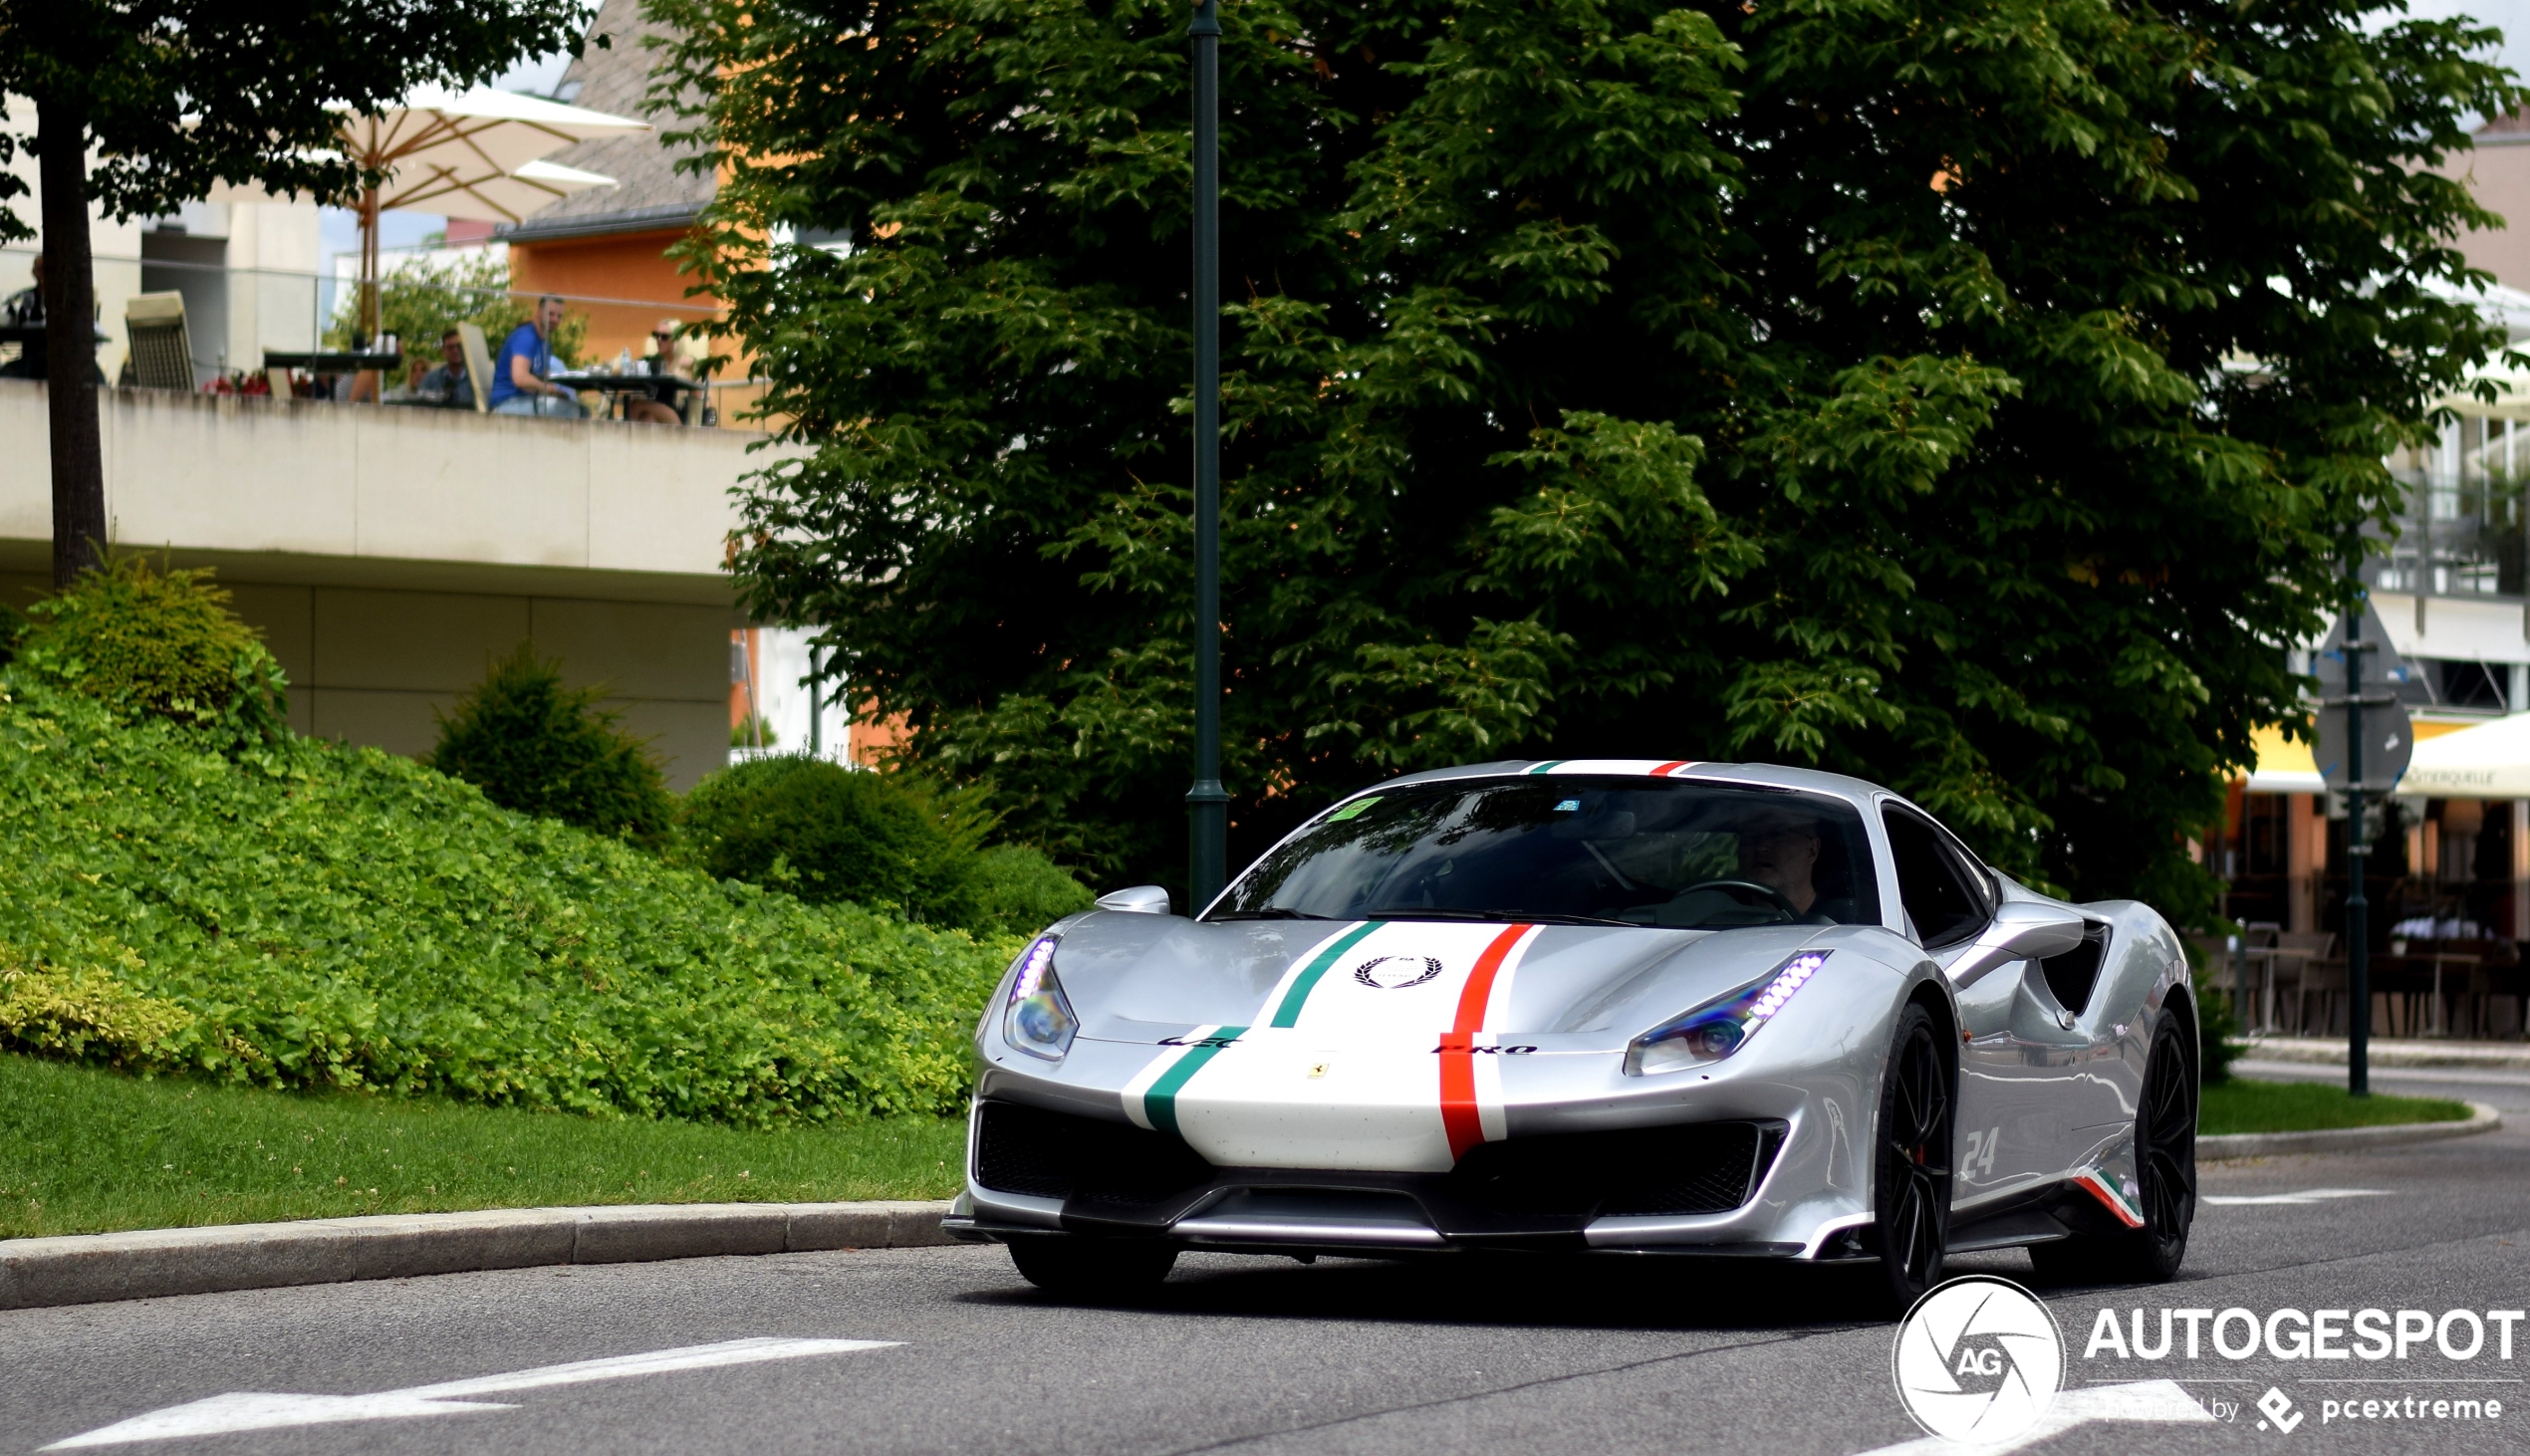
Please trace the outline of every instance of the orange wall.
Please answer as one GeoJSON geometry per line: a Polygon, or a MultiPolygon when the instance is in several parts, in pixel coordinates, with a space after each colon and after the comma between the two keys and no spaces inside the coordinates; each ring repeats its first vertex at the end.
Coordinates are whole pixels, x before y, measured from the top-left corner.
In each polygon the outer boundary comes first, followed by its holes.
{"type": "Polygon", "coordinates": [[[511,245],[512,289],[565,295],[570,313],[589,317],[586,349],[590,363],[610,362],[626,348],[637,359],[648,351],[650,330],[662,317],[700,322],[716,307],[710,298],[684,296],[689,281],[665,253],[685,235],[680,229],[644,233],[511,245]],[[582,299],[632,300],[629,304],[588,303],[582,299]]]}

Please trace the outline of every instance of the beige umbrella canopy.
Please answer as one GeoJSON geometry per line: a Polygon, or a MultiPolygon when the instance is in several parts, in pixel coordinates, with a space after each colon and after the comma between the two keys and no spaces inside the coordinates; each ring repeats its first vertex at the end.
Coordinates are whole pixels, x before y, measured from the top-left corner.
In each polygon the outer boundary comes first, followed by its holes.
{"type": "MultiPolygon", "coordinates": [[[[381,184],[356,198],[362,232],[362,308],[366,331],[374,338],[378,330],[379,215],[385,210],[412,209],[477,220],[516,222],[567,194],[615,183],[612,178],[543,160],[551,152],[581,141],[649,130],[646,122],[478,86],[460,95],[430,88],[415,92],[398,108],[377,115],[346,118],[340,132],[342,154],[384,174],[381,184]]],[[[278,200],[253,185],[229,185],[214,190],[208,199],[219,203],[278,200]]]]}

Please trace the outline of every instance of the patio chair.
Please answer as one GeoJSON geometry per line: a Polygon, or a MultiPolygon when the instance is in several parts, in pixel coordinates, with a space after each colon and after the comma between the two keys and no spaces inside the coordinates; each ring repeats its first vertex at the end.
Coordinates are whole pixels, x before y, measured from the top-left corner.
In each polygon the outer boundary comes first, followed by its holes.
{"type": "Polygon", "coordinates": [[[2281,931],[2264,955],[2268,966],[2264,996],[2264,1019],[2268,1026],[2278,1025],[2284,1000],[2288,994],[2296,998],[2296,1027],[2299,1023],[2300,988],[2310,966],[2337,954],[2337,936],[2331,931],[2281,931]]]}
{"type": "Polygon", "coordinates": [[[470,322],[458,324],[467,367],[467,373],[476,412],[489,413],[489,392],[493,363],[486,338],[480,326],[470,322]]]}
{"type": "Polygon", "coordinates": [[[2294,990],[2295,1011],[2294,1030],[2297,1035],[2335,1036],[2335,1008],[2348,995],[2348,971],[2344,959],[2311,959],[2304,964],[2294,990]],[[2318,1031],[2314,1033],[2308,1016],[2309,1000],[2315,994],[2320,1000],[2322,1021],[2318,1031]]]}
{"type": "Polygon", "coordinates": [[[126,304],[126,324],[134,383],[139,387],[191,391],[194,387],[193,369],[182,295],[176,291],[133,295],[126,304]]]}

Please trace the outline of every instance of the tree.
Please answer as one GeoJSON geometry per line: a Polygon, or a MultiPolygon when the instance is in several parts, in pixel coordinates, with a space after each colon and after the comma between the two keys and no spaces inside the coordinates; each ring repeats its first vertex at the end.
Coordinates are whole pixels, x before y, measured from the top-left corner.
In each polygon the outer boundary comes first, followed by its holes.
{"type": "MultiPolygon", "coordinates": [[[[107,535],[92,349],[93,273],[88,230],[92,202],[119,220],[163,214],[225,180],[329,197],[349,194],[363,181],[358,167],[331,151],[342,116],[384,109],[421,84],[469,85],[495,76],[519,59],[576,45],[583,16],[578,0],[289,0],[241,5],[222,0],[0,0],[0,92],[34,102],[34,131],[0,130],[0,164],[26,149],[37,153],[42,190],[48,401],[54,502],[53,572],[57,588],[101,561],[107,535]]],[[[36,235],[14,209],[0,205],[0,242],[36,235]]],[[[0,204],[27,191],[23,178],[0,170],[0,204]]]]}
{"type": "MultiPolygon", "coordinates": [[[[2248,760],[2251,727],[2300,714],[2284,653],[2342,600],[2341,547],[2396,498],[2384,461],[2503,339],[2449,288],[2472,278],[2452,239],[2493,219],[2431,165],[2468,144],[2462,118],[2519,102],[2473,23],[2402,20],[2335,0],[1761,0],[1676,7],[1653,0],[1249,0],[1224,7],[1225,741],[1236,862],[1338,793],[1394,770],[1509,756],[1756,759],[1815,765],[1889,782],[1945,817],[2001,867],[2085,895],[2140,892],[2184,916],[2208,904],[2178,836],[2219,814],[2221,773],[2248,760]]],[[[1018,831],[1110,875],[1179,877],[1189,724],[1185,7],[1136,0],[652,0],[682,34],[661,83],[702,89],[704,163],[726,169],[716,232],[693,253],[771,387],[764,407],[806,451],[752,480],[736,565],[760,616],[821,623],[865,716],[905,715],[907,757],[1001,788],[1018,831]],[[811,228],[849,247],[784,245],[811,228]]]]}

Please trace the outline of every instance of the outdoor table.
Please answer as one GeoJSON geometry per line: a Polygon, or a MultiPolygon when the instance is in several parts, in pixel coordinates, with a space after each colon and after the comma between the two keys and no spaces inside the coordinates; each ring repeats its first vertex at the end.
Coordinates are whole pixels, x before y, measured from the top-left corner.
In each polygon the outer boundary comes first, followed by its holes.
{"type": "Polygon", "coordinates": [[[301,369],[313,373],[337,374],[376,370],[388,370],[399,366],[403,361],[400,353],[371,352],[297,352],[265,351],[264,367],[301,369]]]}
{"type": "Polygon", "coordinates": [[[701,381],[675,374],[657,374],[644,371],[621,372],[610,369],[563,370],[550,376],[550,381],[570,388],[597,391],[607,395],[610,416],[615,411],[618,401],[627,394],[638,394],[648,397],[656,397],[658,386],[664,384],[681,391],[701,390],[706,387],[701,381]]]}

